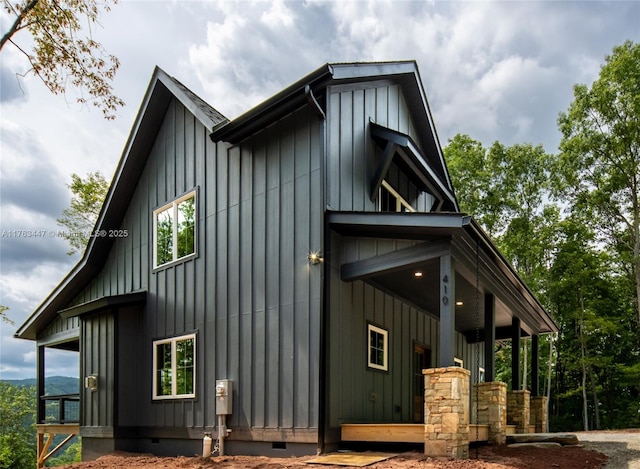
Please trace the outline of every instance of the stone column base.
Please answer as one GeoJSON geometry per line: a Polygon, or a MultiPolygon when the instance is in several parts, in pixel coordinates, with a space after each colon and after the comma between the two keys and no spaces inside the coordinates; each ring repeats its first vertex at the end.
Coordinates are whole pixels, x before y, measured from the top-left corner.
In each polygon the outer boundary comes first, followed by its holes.
{"type": "Polygon", "coordinates": [[[470,374],[468,370],[458,367],[447,367],[423,370],[425,382],[425,454],[432,457],[447,457],[455,459],[463,459],[468,458],[469,439],[469,396],[470,374]]]}
{"type": "Polygon", "coordinates": [[[530,398],[530,425],[535,427],[535,433],[548,433],[547,422],[547,396],[535,396],[530,398]]]}
{"type": "Polygon", "coordinates": [[[510,425],[516,425],[516,433],[529,433],[530,415],[530,390],[519,390],[517,391],[508,391],[507,396],[507,423],[510,425]]]}
{"type": "MultiPolygon", "coordinates": [[[[478,424],[489,425],[489,443],[498,445],[505,444],[506,440],[507,410],[507,387],[506,383],[500,382],[483,382],[472,385],[474,386],[472,400],[477,408],[478,424]]],[[[472,422],[475,419],[476,413],[474,412],[471,417],[472,422]]]]}

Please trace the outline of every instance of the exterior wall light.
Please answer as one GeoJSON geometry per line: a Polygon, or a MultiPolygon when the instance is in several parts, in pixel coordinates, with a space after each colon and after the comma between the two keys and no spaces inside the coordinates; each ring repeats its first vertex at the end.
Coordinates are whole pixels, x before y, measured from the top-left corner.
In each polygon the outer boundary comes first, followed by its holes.
{"type": "Polygon", "coordinates": [[[309,262],[314,265],[318,264],[323,261],[323,258],[321,257],[319,252],[311,252],[310,254],[309,252],[308,258],[309,262]]]}
{"type": "Polygon", "coordinates": [[[424,274],[420,271],[416,271],[415,273],[414,271],[414,277],[417,278],[421,278],[423,275],[424,274]]]}

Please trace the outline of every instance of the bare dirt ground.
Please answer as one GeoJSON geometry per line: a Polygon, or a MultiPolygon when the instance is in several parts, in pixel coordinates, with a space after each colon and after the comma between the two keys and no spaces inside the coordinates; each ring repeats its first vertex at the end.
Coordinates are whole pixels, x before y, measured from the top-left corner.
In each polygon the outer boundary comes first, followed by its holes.
{"type": "MultiPolygon", "coordinates": [[[[640,469],[640,429],[633,430],[600,432],[576,432],[582,444],[581,447],[567,447],[547,449],[527,448],[509,448],[505,446],[486,446],[470,449],[470,459],[453,461],[428,458],[416,451],[402,453],[393,458],[366,467],[374,469],[555,469],[640,469]]],[[[306,461],[314,457],[273,458],[250,456],[233,456],[213,457],[205,459],[196,456],[190,457],[162,458],[153,456],[120,453],[104,456],[95,461],[60,466],[65,469],[158,469],[204,469],[221,468],[256,469],[305,468],[309,469],[340,468],[345,466],[308,464],[306,461]]]]}

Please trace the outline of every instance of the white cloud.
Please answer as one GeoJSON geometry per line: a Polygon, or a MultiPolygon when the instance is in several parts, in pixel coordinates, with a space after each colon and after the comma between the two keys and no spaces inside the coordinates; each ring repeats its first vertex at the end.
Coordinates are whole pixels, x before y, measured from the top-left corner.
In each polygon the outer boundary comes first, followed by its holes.
{"type": "Polygon", "coordinates": [[[12,319],[19,325],[18,322],[25,320],[32,311],[41,303],[68,272],[72,264],[70,260],[67,264],[43,263],[28,271],[20,272],[16,272],[11,275],[4,275],[0,276],[0,289],[2,292],[2,304],[11,306],[10,310],[12,319]]]}

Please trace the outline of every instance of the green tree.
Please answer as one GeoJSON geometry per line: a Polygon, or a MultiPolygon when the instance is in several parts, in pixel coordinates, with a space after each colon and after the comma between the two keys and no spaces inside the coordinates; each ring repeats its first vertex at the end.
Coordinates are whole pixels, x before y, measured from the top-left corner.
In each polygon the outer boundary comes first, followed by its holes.
{"type": "Polygon", "coordinates": [[[0,43],[0,51],[8,44],[12,45],[26,57],[31,67],[29,71],[39,77],[52,93],[57,94],[66,93],[69,84],[81,91],[76,101],[83,103],[89,102],[101,109],[105,118],[113,119],[118,108],[124,105],[123,101],[113,94],[111,83],[119,66],[119,62],[116,57],[107,53],[101,44],[92,37],[92,28],[97,27],[100,13],[110,11],[111,3],[115,4],[118,0],[23,0],[17,1],[3,0],[3,8],[13,21],[3,34],[0,43]],[[88,27],[88,35],[84,37],[80,36],[84,27],[88,27]],[[29,35],[21,35],[24,30],[29,35]]]}
{"type": "Polygon", "coordinates": [[[497,141],[488,149],[468,136],[459,134],[450,140],[444,152],[461,209],[475,217],[528,284],[538,293],[542,291],[547,268],[550,262],[555,231],[560,216],[559,209],[546,201],[551,190],[549,172],[552,156],[546,153],[540,145],[518,144],[508,147],[497,141]]]}
{"type": "MultiPolygon", "coordinates": [[[[551,188],[548,169],[552,160],[552,155],[547,154],[540,145],[522,144],[506,146],[496,141],[488,149],[468,136],[459,134],[452,139],[444,150],[445,157],[462,211],[468,212],[475,217],[532,290],[544,301],[548,280],[548,269],[552,262],[560,217],[560,210],[548,201],[551,188]]],[[[496,378],[511,383],[511,343],[499,344],[496,356],[496,378]]],[[[529,370],[526,359],[530,345],[524,341],[523,372],[524,384],[528,383],[529,370]]],[[[543,376],[548,373],[549,365],[545,360],[549,353],[543,353],[539,362],[543,376]]],[[[549,351],[550,341],[542,340],[541,350],[549,351]]]]}
{"type": "Polygon", "coordinates": [[[633,369],[633,365],[637,360],[633,354],[633,332],[628,326],[633,319],[625,305],[620,302],[619,279],[610,256],[594,247],[595,235],[583,218],[585,214],[575,214],[562,222],[561,238],[551,270],[550,295],[562,333],[559,338],[555,414],[560,415],[559,408],[563,407],[563,412],[570,420],[583,422],[582,429],[626,427],[630,425],[640,409],[638,382],[625,381],[624,376],[633,369]]]}
{"type": "Polygon", "coordinates": [[[19,469],[36,466],[36,440],[34,431],[36,410],[36,390],[34,386],[29,387],[15,386],[0,380],[0,468],[7,469],[19,469]]]}
{"type": "Polygon", "coordinates": [[[48,467],[54,467],[66,465],[71,464],[77,462],[81,462],[82,458],[82,445],[80,437],[75,437],[72,441],[74,443],[67,444],[64,452],[57,457],[53,457],[47,460],[45,464],[48,467]]]}
{"type": "Polygon", "coordinates": [[[109,187],[108,183],[100,172],[89,173],[84,179],[75,173],[71,175],[72,182],[66,186],[73,192],[70,207],[64,210],[61,218],[57,220],[58,224],[65,228],[63,236],[69,243],[71,247],[67,254],[71,255],[77,252],[81,252],[85,249],[100,212],[109,187]]]}
{"type": "Polygon", "coordinates": [[[561,153],[558,162],[556,174],[560,177],[558,193],[567,200],[572,209],[589,213],[588,219],[601,236],[601,240],[608,245],[611,253],[616,253],[635,290],[636,329],[640,329],[640,45],[627,40],[623,45],[615,47],[601,68],[599,77],[590,88],[582,84],[574,86],[574,100],[566,113],[559,114],[559,126],[563,136],[560,146],[561,153]]]}
{"type": "Polygon", "coordinates": [[[491,155],[481,143],[464,134],[458,134],[448,141],[448,145],[444,149],[444,153],[461,210],[474,216],[492,238],[505,229],[504,223],[506,206],[501,193],[502,175],[498,172],[491,155]]]}

